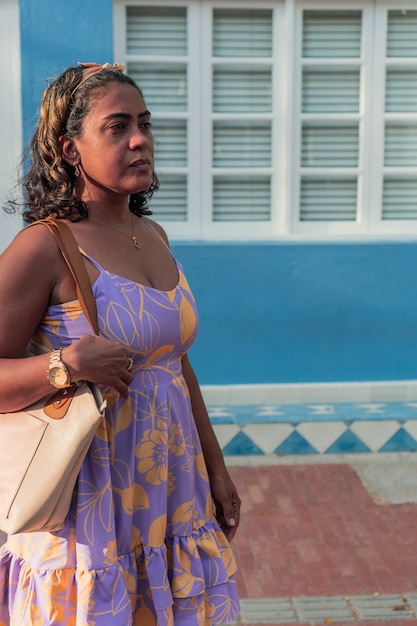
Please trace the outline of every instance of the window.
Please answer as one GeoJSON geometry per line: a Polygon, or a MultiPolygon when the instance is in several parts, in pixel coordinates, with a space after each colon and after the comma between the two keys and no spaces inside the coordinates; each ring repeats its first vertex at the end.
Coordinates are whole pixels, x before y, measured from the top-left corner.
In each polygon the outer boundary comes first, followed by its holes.
{"type": "Polygon", "coordinates": [[[392,220],[417,220],[417,54],[417,10],[404,11],[398,10],[388,10],[385,70],[384,153],[382,210],[382,219],[388,222],[392,220]]]}
{"type": "Polygon", "coordinates": [[[243,10],[214,8],[212,15],[212,48],[211,52],[212,98],[211,114],[212,120],[211,162],[212,172],[212,218],[214,222],[236,222],[271,221],[272,111],[273,60],[272,11],[263,9],[243,10]]]}
{"type": "Polygon", "coordinates": [[[189,175],[188,167],[189,159],[189,129],[188,38],[187,9],[183,7],[166,7],[126,6],[126,41],[127,69],[130,76],[136,80],[141,87],[146,97],[147,104],[153,114],[153,121],[156,144],[157,167],[161,182],[161,189],[152,201],[152,207],[161,220],[182,222],[187,220],[189,201],[188,197],[189,175]]]}
{"type": "Polygon", "coordinates": [[[417,11],[410,0],[353,0],[343,3],[327,0],[261,0],[255,4],[244,0],[115,0],[115,59],[127,64],[127,71],[142,88],[152,114],[156,148],[156,167],[162,186],[151,202],[152,210],[174,238],[259,238],[385,235],[417,233],[417,11]]]}
{"type": "Polygon", "coordinates": [[[301,128],[301,143],[299,190],[299,221],[303,223],[355,221],[357,212],[360,145],[360,122],[362,15],[361,11],[305,10],[303,14],[302,31],[300,124],[301,128]]]}

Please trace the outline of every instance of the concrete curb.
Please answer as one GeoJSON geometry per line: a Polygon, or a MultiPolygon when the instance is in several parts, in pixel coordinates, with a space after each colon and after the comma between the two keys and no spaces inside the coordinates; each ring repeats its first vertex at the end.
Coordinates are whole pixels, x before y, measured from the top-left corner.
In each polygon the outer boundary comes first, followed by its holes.
{"type": "Polygon", "coordinates": [[[231,622],[228,626],[236,626],[248,624],[311,624],[323,624],[352,623],[372,621],[385,621],[389,622],[403,620],[412,621],[416,620],[417,602],[417,594],[411,594],[358,596],[346,597],[335,596],[323,597],[307,597],[276,599],[267,598],[257,599],[241,599],[241,613],[237,620],[231,622]]]}

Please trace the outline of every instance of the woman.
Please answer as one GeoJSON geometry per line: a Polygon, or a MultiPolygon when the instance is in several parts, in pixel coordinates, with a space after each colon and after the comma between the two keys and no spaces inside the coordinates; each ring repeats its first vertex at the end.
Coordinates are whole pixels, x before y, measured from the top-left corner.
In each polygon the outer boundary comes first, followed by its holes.
{"type": "Polygon", "coordinates": [[[159,185],[153,169],[154,156],[149,114],[138,86],[122,72],[123,66],[87,64],[66,70],[44,92],[39,123],[31,143],[32,166],[26,181],[26,222],[32,222],[50,216],[67,221],[82,252],[97,303],[100,337],[94,337],[76,299],[75,285],[52,235],[45,228],[35,227],[21,231],[0,259],[0,412],[20,409],[54,390],[82,379],[100,384],[107,401],[106,430],[98,431],[82,468],[65,528],[55,533],[30,533],[11,536],[0,552],[0,624],[22,626],[37,624],[100,626],[214,624],[232,620],[239,612],[234,576],[236,568],[229,543],[238,526],[240,501],[221,456],[187,352],[197,333],[198,321],[195,304],[180,265],[171,255],[164,230],[147,217],[146,200],[159,185]],[[53,353],[21,359],[32,335],[53,353]],[[50,375],[50,363],[61,369],[59,382],[50,375]]]}

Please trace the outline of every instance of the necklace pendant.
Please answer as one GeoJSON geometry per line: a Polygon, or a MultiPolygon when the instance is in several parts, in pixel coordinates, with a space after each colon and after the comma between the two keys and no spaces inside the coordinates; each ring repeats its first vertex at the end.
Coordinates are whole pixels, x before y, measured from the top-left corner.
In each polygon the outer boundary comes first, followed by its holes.
{"type": "Polygon", "coordinates": [[[137,250],[138,248],[138,251],[141,247],[140,244],[137,240],[135,236],[133,235],[131,238],[137,250]]]}

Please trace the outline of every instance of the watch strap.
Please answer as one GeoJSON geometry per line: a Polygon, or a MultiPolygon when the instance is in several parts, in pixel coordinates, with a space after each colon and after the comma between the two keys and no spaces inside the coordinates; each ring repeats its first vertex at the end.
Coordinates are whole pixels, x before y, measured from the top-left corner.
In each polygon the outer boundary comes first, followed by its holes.
{"type": "Polygon", "coordinates": [[[62,361],[61,352],[62,354],[62,347],[57,349],[50,352],[50,367],[56,365],[62,361]]]}
{"type": "Polygon", "coordinates": [[[72,386],[70,379],[70,375],[68,370],[66,366],[62,360],[62,348],[58,348],[50,352],[50,357],[49,366],[47,372],[47,377],[50,383],[55,387],[59,389],[68,388],[72,386]],[[62,385],[57,385],[54,380],[51,379],[51,373],[55,368],[59,368],[65,372],[67,379],[67,383],[62,385]]]}

